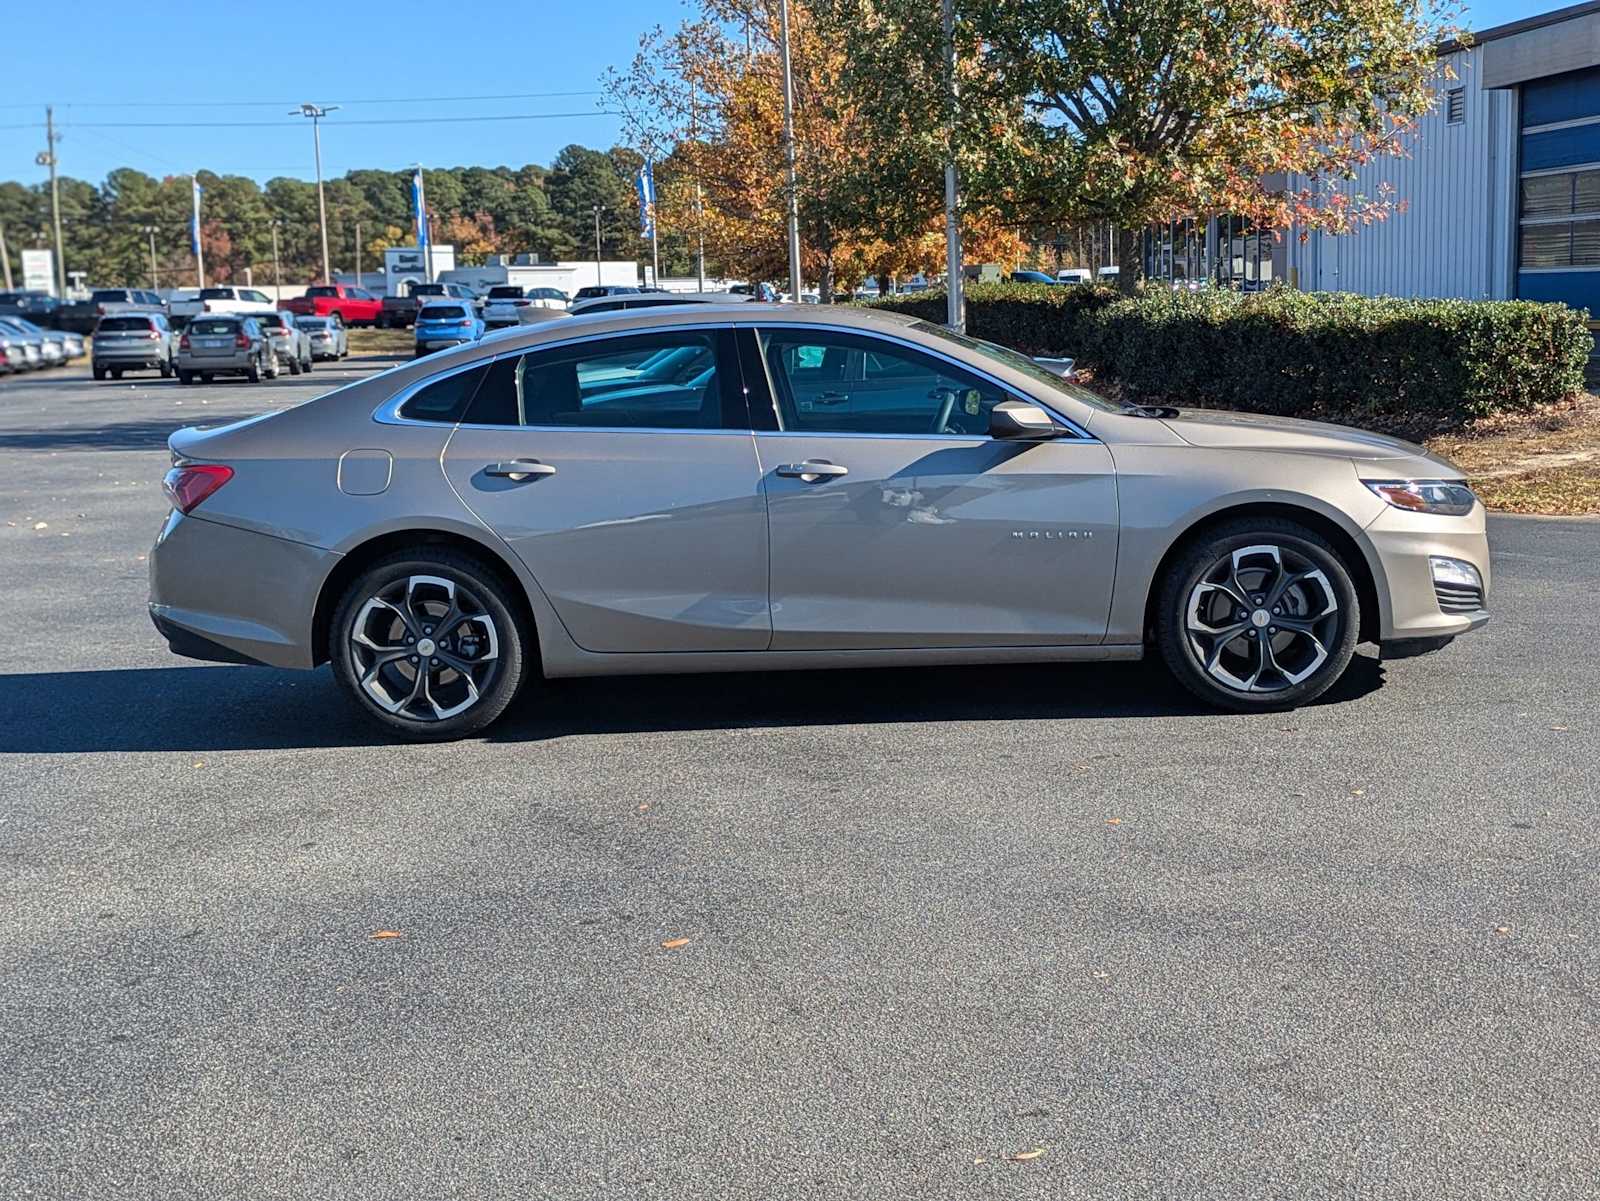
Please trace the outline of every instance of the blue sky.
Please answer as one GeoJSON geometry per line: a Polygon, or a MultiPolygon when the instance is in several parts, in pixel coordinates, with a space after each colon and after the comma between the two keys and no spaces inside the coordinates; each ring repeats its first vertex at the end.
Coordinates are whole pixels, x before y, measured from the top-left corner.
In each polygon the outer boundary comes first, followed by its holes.
{"type": "MultiPolygon", "coordinates": [[[[545,163],[571,141],[605,148],[619,133],[615,118],[597,114],[599,80],[608,65],[627,66],[642,32],[656,23],[675,24],[689,11],[681,0],[513,0],[511,4],[394,0],[290,0],[267,6],[215,0],[203,4],[82,0],[56,5],[36,2],[10,4],[5,24],[6,64],[0,79],[0,178],[34,182],[45,174],[32,160],[45,143],[42,129],[12,127],[42,122],[44,104],[54,103],[64,137],[58,150],[63,173],[97,182],[114,166],[134,166],[156,176],[184,173],[197,166],[256,177],[313,176],[310,123],[285,114],[303,99],[326,104],[349,101],[323,125],[324,172],[331,177],[359,167],[398,169],[419,161],[431,166],[545,163]],[[574,115],[528,120],[426,124],[349,124],[353,122],[536,113],[574,115]],[[513,97],[517,98],[369,104],[399,97],[513,97]],[[259,128],[185,127],[184,122],[264,122],[259,128]],[[170,127],[105,127],[138,123],[170,123],[170,127]]],[[[1530,0],[1475,0],[1467,10],[1468,27],[1486,28],[1559,6],[1530,0]]]]}

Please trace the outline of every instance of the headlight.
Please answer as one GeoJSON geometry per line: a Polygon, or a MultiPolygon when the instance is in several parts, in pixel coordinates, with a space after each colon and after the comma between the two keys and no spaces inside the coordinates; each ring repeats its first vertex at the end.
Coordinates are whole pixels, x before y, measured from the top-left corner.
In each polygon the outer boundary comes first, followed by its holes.
{"type": "Polygon", "coordinates": [[[1409,511],[1450,516],[1461,516],[1470,513],[1476,502],[1475,494],[1466,485],[1456,481],[1426,480],[1363,480],[1369,489],[1390,505],[1409,511]]]}

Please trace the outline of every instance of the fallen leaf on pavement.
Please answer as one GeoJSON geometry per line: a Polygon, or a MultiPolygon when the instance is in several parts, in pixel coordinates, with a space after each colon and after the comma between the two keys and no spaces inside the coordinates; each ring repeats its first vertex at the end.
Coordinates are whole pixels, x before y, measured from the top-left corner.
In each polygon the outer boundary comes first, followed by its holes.
{"type": "Polygon", "coordinates": [[[1507,935],[1511,932],[1511,928],[1508,926],[1498,926],[1496,929],[1496,933],[1503,935],[1507,935]]]}
{"type": "Polygon", "coordinates": [[[1044,1148],[1037,1147],[1030,1150],[1014,1154],[1007,1157],[1011,1162],[1024,1162],[1033,1160],[1038,1158],[1044,1154],[1044,1148]]]}
{"type": "Polygon", "coordinates": [[[1118,825],[1122,824],[1122,819],[1113,817],[1113,818],[1106,819],[1105,824],[1110,825],[1118,825]]]}
{"type": "Polygon", "coordinates": [[[651,807],[651,803],[646,802],[638,805],[637,810],[638,812],[642,813],[646,811],[651,807]]]}
{"type": "Polygon", "coordinates": [[[393,939],[402,937],[401,932],[390,930],[380,930],[373,933],[370,937],[373,939],[393,939]]]}
{"type": "Polygon", "coordinates": [[[974,1165],[981,1165],[989,1161],[984,1157],[976,1157],[973,1161],[974,1165]]]}
{"type": "Polygon", "coordinates": [[[1552,731],[1565,732],[1569,730],[1569,727],[1565,725],[1553,725],[1550,727],[1552,731]]]}
{"type": "Polygon", "coordinates": [[[687,945],[691,941],[685,937],[681,937],[664,941],[660,944],[663,949],[674,950],[687,945]]]}
{"type": "Polygon", "coordinates": [[[48,523],[41,521],[36,523],[33,527],[36,530],[43,530],[48,528],[48,523]]]}

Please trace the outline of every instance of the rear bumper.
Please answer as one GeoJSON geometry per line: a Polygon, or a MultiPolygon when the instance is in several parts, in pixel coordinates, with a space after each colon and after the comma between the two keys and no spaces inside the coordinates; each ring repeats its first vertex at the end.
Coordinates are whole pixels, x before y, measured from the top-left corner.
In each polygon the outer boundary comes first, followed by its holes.
{"type": "Polygon", "coordinates": [[[1385,644],[1453,637],[1481,628],[1489,619],[1487,604],[1491,583],[1489,550],[1482,504],[1460,519],[1424,515],[1388,508],[1365,531],[1382,572],[1379,581],[1380,641],[1385,644]],[[1449,612],[1442,604],[1434,579],[1432,559],[1463,561],[1477,570],[1483,585],[1478,607],[1467,612],[1452,603],[1449,612]]]}
{"type": "Polygon", "coordinates": [[[289,668],[313,668],[313,622],[320,587],[340,555],[334,552],[173,512],[168,518],[149,557],[149,609],[153,621],[175,654],[214,661],[254,663],[289,668]]]}
{"type": "Polygon", "coordinates": [[[91,360],[94,365],[115,366],[155,366],[166,360],[165,354],[157,347],[134,350],[96,350],[93,354],[91,360]]]}
{"type": "Polygon", "coordinates": [[[178,369],[196,373],[213,373],[220,374],[245,373],[249,371],[253,361],[250,355],[195,356],[180,353],[175,364],[178,369]]]}

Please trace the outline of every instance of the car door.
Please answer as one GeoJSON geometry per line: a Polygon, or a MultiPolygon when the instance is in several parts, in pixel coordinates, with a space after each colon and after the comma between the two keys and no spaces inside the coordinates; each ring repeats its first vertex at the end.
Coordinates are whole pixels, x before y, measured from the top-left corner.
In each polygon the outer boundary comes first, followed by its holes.
{"type": "Polygon", "coordinates": [[[595,652],[760,651],[771,641],[767,597],[767,512],[730,328],[676,326],[653,332],[599,335],[497,357],[487,369],[443,455],[446,474],[466,505],[522,558],[577,646],[595,652]]]}
{"type": "Polygon", "coordinates": [[[1112,459],[1105,446],[1084,433],[1045,442],[996,441],[987,434],[989,413],[1003,399],[1030,399],[943,354],[896,339],[825,326],[774,323],[748,331],[746,363],[773,400],[776,429],[755,433],[768,505],[773,649],[820,649],[1061,645],[1100,642],[1106,632],[1118,537],[1117,495],[1112,459]]]}

